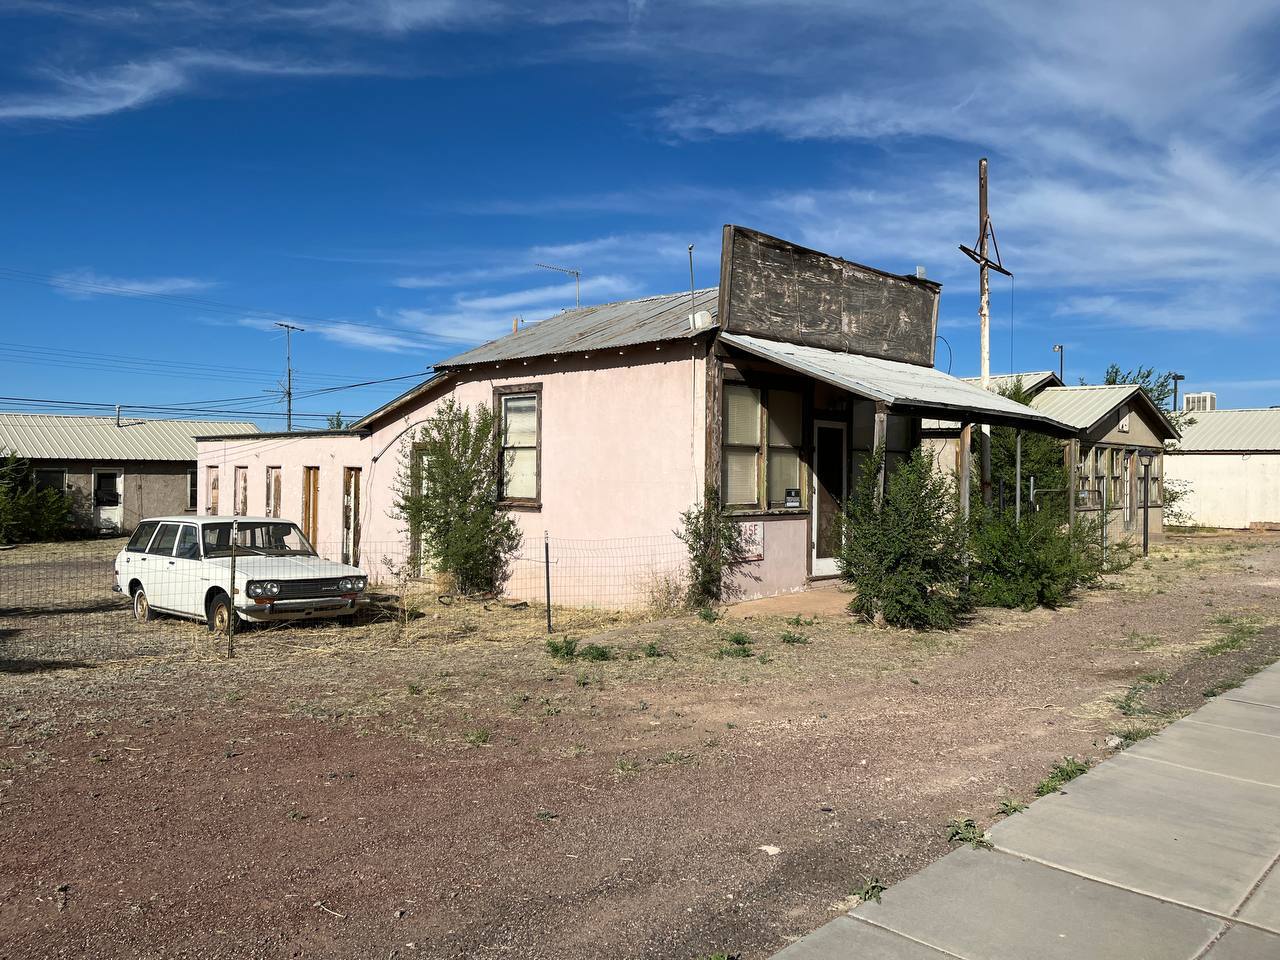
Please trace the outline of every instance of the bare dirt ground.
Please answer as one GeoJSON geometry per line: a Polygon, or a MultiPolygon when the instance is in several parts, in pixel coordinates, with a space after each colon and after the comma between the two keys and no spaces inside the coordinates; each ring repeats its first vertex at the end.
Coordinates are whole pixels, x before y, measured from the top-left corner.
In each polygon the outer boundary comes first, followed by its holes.
{"type": "MultiPolygon", "coordinates": [[[[1099,759],[1111,734],[1137,738],[1280,655],[1280,535],[1174,536],[1149,559],[1060,611],[984,611],[957,633],[922,635],[855,625],[848,617],[654,620],[561,611],[558,635],[578,639],[578,659],[555,660],[546,649],[542,610],[428,602],[415,620],[344,629],[318,625],[243,633],[232,660],[201,626],[172,620],[137,626],[119,604],[36,623],[14,601],[0,608],[0,957],[700,958],[720,950],[760,959],[828,919],[871,876],[892,884],[946,852],[945,825],[958,816],[989,824],[1006,796],[1028,801],[1051,764],[1066,755],[1099,759]],[[30,655],[32,635],[49,647],[75,624],[112,632],[113,653],[162,652],[66,667],[64,657],[30,655]],[[593,662],[580,655],[590,642],[607,648],[614,659],[593,662]]],[[[21,563],[58,563],[60,553],[0,557],[0,579],[21,563]]]]}

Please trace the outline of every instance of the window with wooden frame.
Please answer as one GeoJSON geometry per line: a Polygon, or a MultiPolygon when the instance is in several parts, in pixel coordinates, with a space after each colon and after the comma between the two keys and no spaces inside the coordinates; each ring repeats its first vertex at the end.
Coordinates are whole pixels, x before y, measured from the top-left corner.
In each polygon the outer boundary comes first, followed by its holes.
{"type": "Polygon", "coordinates": [[[193,511],[196,509],[198,496],[198,471],[194,468],[187,469],[187,492],[186,511],[193,511]]]}
{"type": "Polygon", "coordinates": [[[541,447],[541,384],[534,383],[497,387],[494,391],[494,408],[497,415],[502,454],[502,474],[500,480],[500,498],[504,503],[517,506],[540,507],[541,447]]]}
{"type": "Polygon", "coordinates": [[[787,507],[787,490],[798,491],[803,505],[805,500],[801,452],[804,434],[804,400],[800,392],[779,388],[762,388],[742,383],[726,383],[724,387],[721,460],[722,498],[725,506],[741,509],[779,509],[787,507]]]}
{"type": "Polygon", "coordinates": [[[266,466],[265,471],[265,508],[264,515],[273,518],[280,518],[282,492],[282,471],[280,466],[266,466]]]}
{"type": "Polygon", "coordinates": [[[219,466],[211,465],[206,467],[206,512],[211,515],[217,515],[219,510],[219,466]]]}

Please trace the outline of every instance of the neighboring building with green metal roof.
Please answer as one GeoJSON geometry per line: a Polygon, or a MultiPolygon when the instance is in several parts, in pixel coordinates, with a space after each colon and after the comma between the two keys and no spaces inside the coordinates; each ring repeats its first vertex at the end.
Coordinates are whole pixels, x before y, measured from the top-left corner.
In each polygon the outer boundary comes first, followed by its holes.
{"type": "Polygon", "coordinates": [[[105,532],[130,532],[142,517],[196,512],[196,435],[210,433],[246,435],[260,432],[252,422],[188,420],[144,420],[129,418],[11,413],[0,413],[0,455],[14,454],[31,462],[37,486],[63,490],[72,496],[74,523],[79,528],[105,532]]]}

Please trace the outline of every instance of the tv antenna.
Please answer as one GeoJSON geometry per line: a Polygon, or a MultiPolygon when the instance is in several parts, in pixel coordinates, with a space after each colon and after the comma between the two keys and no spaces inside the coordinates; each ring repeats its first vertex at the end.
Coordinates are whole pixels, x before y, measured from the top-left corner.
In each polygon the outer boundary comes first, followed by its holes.
{"type": "Polygon", "coordinates": [[[580,308],[580,287],[581,271],[577,269],[541,263],[536,263],[535,266],[573,276],[575,281],[575,308],[580,308]]]}
{"type": "Polygon", "coordinates": [[[300,332],[305,332],[305,328],[287,323],[277,321],[273,324],[282,328],[286,331],[286,376],[285,395],[287,412],[286,417],[286,432],[292,432],[292,403],[293,399],[292,378],[293,371],[291,360],[291,333],[295,331],[300,332]]]}

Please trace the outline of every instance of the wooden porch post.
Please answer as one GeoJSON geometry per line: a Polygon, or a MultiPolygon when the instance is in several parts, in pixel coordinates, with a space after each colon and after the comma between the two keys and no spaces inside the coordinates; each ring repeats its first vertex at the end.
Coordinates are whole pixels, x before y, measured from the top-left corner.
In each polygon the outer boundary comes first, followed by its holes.
{"type": "Polygon", "coordinates": [[[1067,475],[1068,519],[1070,524],[1074,524],[1076,511],[1076,467],[1079,457],[1079,438],[1072,438],[1065,447],[1065,456],[1067,460],[1067,475]]]}
{"type": "Polygon", "coordinates": [[[883,401],[877,401],[875,405],[873,441],[873,456],[879,453],[881,457],[879,467],[876,485],[875,500],[877,508],[882,503],[885,486],[887,454],[885,450],[887,434],[887,404],[883,401]]]}
{"type": "Polygon", "coordinates": [[[962,515],[967,521],[970,515],[970,489],[972,428],[970,424],[963,422],[960,435],[959,464],[957,481],[962,515]]]}

